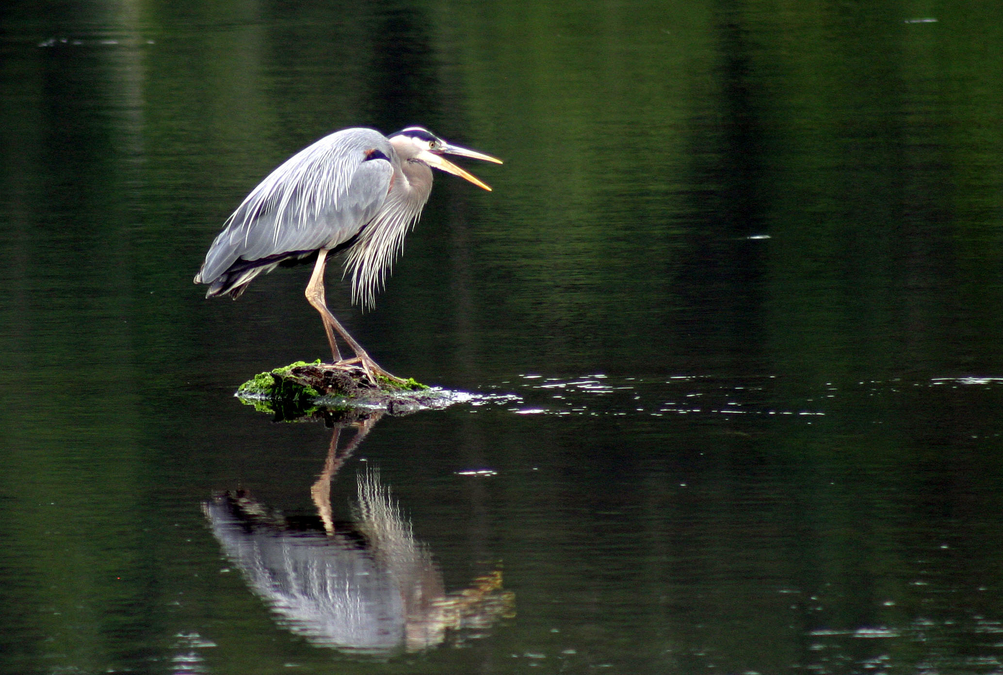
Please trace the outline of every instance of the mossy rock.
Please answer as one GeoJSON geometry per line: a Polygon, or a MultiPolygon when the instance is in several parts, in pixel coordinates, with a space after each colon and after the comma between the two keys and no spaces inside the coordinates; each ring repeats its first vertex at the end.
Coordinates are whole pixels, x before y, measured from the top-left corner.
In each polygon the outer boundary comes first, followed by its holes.
{"type": "Polygon", "coordinates": [[[240,386],[235,395],[245,404],[252,405],[259,411],[275,414],[280,421],[312,416],[318,411],[365,409],[370,410],[383,410],[391,414],[405,414],[426,408],[441,408],[453,403],[451,392],[430,388],[412,379],[400,382],[377,375],[375,383],[360,367],[321,363],[318,359],[315,363],[298,362],[257,375],[240,386]]]}

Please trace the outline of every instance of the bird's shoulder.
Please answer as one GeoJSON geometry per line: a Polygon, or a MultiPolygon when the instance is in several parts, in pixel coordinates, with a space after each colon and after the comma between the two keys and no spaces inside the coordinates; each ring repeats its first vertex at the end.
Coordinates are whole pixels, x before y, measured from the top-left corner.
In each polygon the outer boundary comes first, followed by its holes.
{"type": "Polygon", "coordinates": [[[289,158],[251,191],[230,217],[210,252],[210,257],[220,259],[203,278],[211,278],[217,267],[224,268],[237,258],[255,260],[290,251],[300,251],[335,247],[349,240],[382,208],[392,182],[395,157],[392,147],[383,135],[374,130],[359,128],[339,131],[322,138],[289,158]]]}
{"type": "Polygon", "coordinates": [[[367,161],[378,159],[393,163],[395,152],[389,141],[376,130],[365,128],[349,128],[325,136],[303,150],[296,156],[308,161],[318,161],[329,162],[347,167],[356,167],[367,161]]]}
{"type": "Polygon", "coordinates": [[[309,185],[308,192],[314,192],[314,199],[321,197],[315,192],[319,189],[336,203],[382,200],[395,168],[396,155],[389,141],[376,130],[365,128],[349,128],[325,136],[292,157],[276,172],[283,177],[282,185],[286,188],[296,185],[309,185]]]}

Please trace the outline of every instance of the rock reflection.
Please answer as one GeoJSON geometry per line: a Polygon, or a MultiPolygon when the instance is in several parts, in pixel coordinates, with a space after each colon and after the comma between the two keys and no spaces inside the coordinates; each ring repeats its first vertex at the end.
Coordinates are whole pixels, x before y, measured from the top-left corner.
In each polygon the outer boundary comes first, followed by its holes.
{"type": "Polygon", "coordinates": [[[357,477],[357,497],[351,525],[335,524],[330,501],[331,481],[381,416],[375,414],[370,417],[336,424],[324,469],[310,490],[321,524],[309,526],[255,500],[246,489],[217,495],[204,504],[204,511],[226,556],[242,571],[251,589],[268,603],[285,626],[314,644],[359,654],[381,656],[420,651],[442,644],[452,633],[455,644],[481,635],[500,618],[513,615],[514,595],[502,589],[502,574],[497,570],[474,580],[470,588],[446,594],[442,575],[427,546],[414,538],[411,525],[375,470],[368,470],[357,477]],[[339,434],[344,425],[357,427],[356,435],[339,451],[339,434]]]}

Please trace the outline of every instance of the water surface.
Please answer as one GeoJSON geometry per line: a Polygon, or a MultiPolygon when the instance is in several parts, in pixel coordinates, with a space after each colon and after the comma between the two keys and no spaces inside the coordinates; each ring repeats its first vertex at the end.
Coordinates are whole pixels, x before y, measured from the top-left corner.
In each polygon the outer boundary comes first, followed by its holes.
{"type": "Polygon", "coordinates": [[[1001,452],[1003,209],[1002,32],[992,3],[782,6],[768,3],[553,3],[215,4],[16,3],[5,8],[0,30],[0,453],[0,669],[4,672],[612,672],[998,672],[1003,656],[1001,452]],[[357,338],[391,371],[474,396],[445,410],[379,419],[333,472],[329,454],[334,422],[278,424],[232,398],[235,387],[258,371],[326,355],[320,320],[303,298],[307,269],[282,270],[256,281],[239,302],[205,300],[191,281],[224,218],[268,171],[301,147],[340,127],[365,125],[388,132],[414,124],[504,159],[506,165],[470,167],[495,189],[489,194],[443,174],[374,312],[361,314],[331,271],[328,302],[357,338]],[[381,626],[396,637],[368,650],[323,638],[282,602],[208,513],[221,493],[240,491],[272,517],[262,529],[309,569],[363,570],[348,587],[382,611],[379,620],[338,625],[381,626]],[[415,622],[387,588],[423,590],[425,623],[415,622]],[[365,518],[366,504],[386,505],[384,519],[365,518]],[[315,487],[326,475],[330,514],[315,487]],[[399,534],[379,539],[376,522],[399,534]]]}

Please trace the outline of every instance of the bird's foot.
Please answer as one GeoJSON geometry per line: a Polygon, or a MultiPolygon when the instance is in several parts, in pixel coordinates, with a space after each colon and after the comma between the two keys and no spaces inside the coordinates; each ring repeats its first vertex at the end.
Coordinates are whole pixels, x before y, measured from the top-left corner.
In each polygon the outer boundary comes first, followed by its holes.
{"type": "Polygon", "coordinates": [[[353,358],[340,360],[335,365],[360,369],[366,374],[367,378],[373,386],[380,387],[381,380],[386,381],[393,385],[406,385],[408,381],[392,374],[382,368],[371,358],[366,355],[361,355],[353,358]]]}

